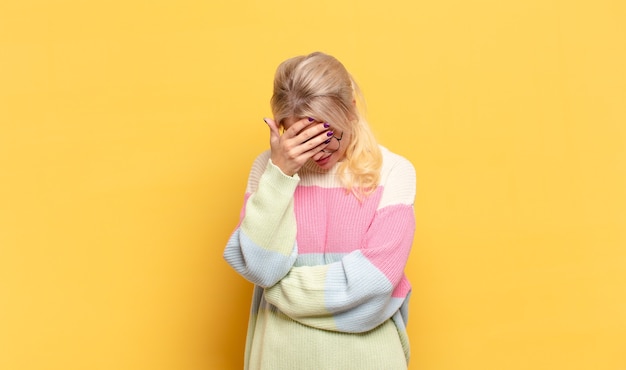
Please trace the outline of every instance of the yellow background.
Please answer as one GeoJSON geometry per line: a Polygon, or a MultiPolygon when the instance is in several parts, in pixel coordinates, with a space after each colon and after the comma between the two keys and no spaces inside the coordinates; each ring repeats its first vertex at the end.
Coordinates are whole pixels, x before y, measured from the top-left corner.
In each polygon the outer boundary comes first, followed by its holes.
{"type": "Polygon", "coordinates": [[[0,370],[80,369],[149,370],[241,369],[251,287],[222,261],[223,247],[238,218],[248,170],[256,154],[267,147],[268,131],[261,118],[268,115],[273,69],[285,58],[319,49],[339,57],[360,82],[369,105],[369,118],[380,142],[413,161],[418,174],[417,233],[407,272],[414,285],[409,330],[412,343],[411,370],[560,369],[626,370],[626,3],[617,0],[421,1],[197,1],[44,1],[14,0],[0,3],[0,370]]]}

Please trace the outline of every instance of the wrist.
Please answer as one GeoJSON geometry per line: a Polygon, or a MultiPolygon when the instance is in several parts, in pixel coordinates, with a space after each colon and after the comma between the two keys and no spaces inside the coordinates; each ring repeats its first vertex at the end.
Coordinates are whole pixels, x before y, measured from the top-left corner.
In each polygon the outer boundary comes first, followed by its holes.
{"type": "Polygon", "coordinates": [[[272,164],[279,169],[281,173],[289,177],[293,177],[297,172],[297,170],[290,169],[290,168],[279,161],[275,160],[272,157],[271,162],[272,164]]]}
{"type": "Polygon", "coordinates": [[[277,162],[270,158],[269,162],[271,166],[275,168],[276,172],[280,173],[282,176],[290,178],[294,178],[299,179],[297,175],[297,170],[291,170],[280,164],[280,162],[277,163],[277,162]]]}

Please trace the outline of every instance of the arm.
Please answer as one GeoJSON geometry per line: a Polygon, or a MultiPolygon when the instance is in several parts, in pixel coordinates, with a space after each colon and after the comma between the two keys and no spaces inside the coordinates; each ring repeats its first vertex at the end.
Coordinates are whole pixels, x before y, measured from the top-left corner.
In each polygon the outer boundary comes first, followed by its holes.
{"type": "Polygon", "coordinates": [[[326,146],[328,126],[311,118],[303,118],[289,125],[284,134],[280,134],[278,125],[271,119],[264,119],[270,130],[270,151],[257,158],[250,174],[244,205],[241,215],[239,225],[229,239],[223,256],[229,264],[246,279],[262,287],[272,286],[287,274],[297,257],[296,234],[296,222],[293,207],[293,196],[299,181],[297,172],[306,161],[326,146]]]}
{"type": "Polygon", "coordinates": [[[398,310],[409,291],[410,287],[404,275],[404,268],[411,248],[415,226],[413,203],[415,195],[415,172],[412,165],[406,160],[400,160],[390,171],[385,180],[381,204],[359,250],[354,251],[346,255],[339,261],[326,265],[293,267],[286,276],[275,285],[265,290],[265,299],[293,319],[307,325],[323,329],[347,332],[364,332],[377,326],[389,318],[398,310]]]}
{"type": "Polygon", "coordinates": [[[240,216],[240,223],[229,239],[224,252],[224,258],[242,276],[253,283],[263,287],[271,286],[284,277],[292,266],[297,256],[296,235],[296,223],[293,208],[293,194],[299,181],[299,176],[290,177],[285,175],[270,161],[266,152],[256,160],[251,172],[246,193],[246,200],[240,216]]]}

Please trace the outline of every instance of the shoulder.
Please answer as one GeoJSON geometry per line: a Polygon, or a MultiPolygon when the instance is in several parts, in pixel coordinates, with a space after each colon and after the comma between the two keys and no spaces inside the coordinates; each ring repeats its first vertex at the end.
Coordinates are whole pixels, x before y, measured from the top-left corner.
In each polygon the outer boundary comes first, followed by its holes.
{"type": "Polygon", "coordinates": [[[271,156],[271,151],[272,150],[268,149],[258,155],[255,159],[253,163],[253,168],[258,167],[262,167],[264,170],[271,156]]]}
{"type": "Polygon", "coordinates": [[[391,151],[385,147],[379,146],[382,154],[383,162],[381,170],[381,179],[388,176],[392,173],[396,175],[400,174],[409,177],[415,178],[415,169],[413,165],[409,160],[402,156],[391,151]]]}
{"type": "Polygon", "coordinates": [[[383,164],[381,169],[380,184],[383,190],[383,195],[381,201],[380,208],[390,204],[400,203],[405,204],[413,204],[416,193],[416,172],[414,166],[409,160],[402,156],[393,152],[383,146],[380,147],[383,159],[383,164]]]}
{"type": "Polygon", "coordinates": [[[267,167],[269,160],[271,156],[271,151],[268,149],[257,156],[254,161],[251,168],[248,178],[248,182],[246,192],[250,193],[255,191],[258,185],[259,180],[262,175],[265,171],[267,167]]]}

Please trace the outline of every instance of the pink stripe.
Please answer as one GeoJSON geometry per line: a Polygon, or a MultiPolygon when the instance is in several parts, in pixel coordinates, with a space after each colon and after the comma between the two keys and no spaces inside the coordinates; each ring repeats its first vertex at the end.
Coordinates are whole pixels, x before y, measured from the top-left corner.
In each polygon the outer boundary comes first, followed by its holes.
{"type": "Polygon", "coordinates": [[[367,236],[366,245],[362,251],[365,257],[369,259],[379,270],[385,274],[392,284],[397,285],[404,275],[404,268],[407,261],[412,244],[415,226],[413,208],[408,205],[395,205],[386,207],[379,211],[374,223],[371,226],[367,236]]]}
{"type": "Polygon", "coordinates": [[[348,193],[342,188],[324,188],[316,186],[301,186],[296,189],[295,196],[295,211],[298,229],[297,239],[299,253],[348,253],[362,247],[367,230],[372,222],[382,194],[381,186],[361,203],[353,195],[348,193]]]}
{"type": "Polygon", "coordinates": [[[411,286],[406,276],[403,276],[399,283],[394,290],[392,294],[392,297],[397,298],[402,298],[406,297],[411,290],[411,286]]]}
{"type": "MultiPolygon", "coordinates": [[[[342,188],[324,188],[316,186],[298,186],[294,196],[296,217],[298,229],[297,239],[299,254],[316,253],[349,253],[358,249],[396,286],[393,297],[404,297],[411,288],[403,272],[412,244],[415,225],[413,207],[402,204],[391,205],[377,211],[383,188],[379,188],[361,203],[353,195],[348,193],[342,188]]],[[[245,205],[250,195],[246,193],[241,215],[245,215],[245,205]]]]}

